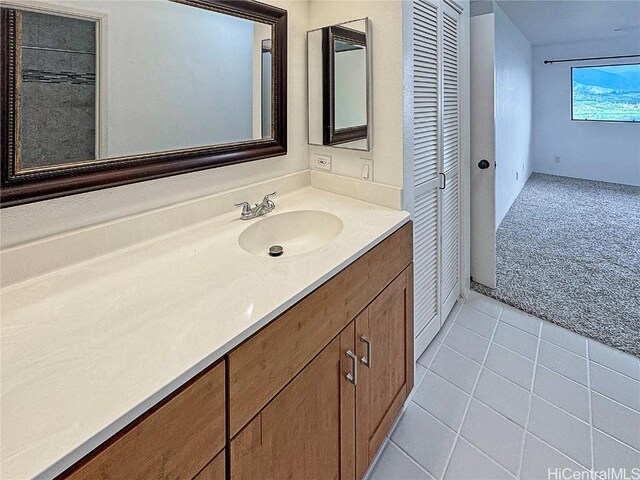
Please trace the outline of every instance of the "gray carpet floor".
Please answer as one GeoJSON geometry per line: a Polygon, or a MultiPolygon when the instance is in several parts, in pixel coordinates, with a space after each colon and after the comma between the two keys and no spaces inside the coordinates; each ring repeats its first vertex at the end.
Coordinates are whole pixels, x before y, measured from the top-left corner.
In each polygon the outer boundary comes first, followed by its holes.
{"type": "Polygon", "coordinates": [[[580,334],[640,357],[640,188],[615,184],[533,173],[497,230],[497,289],[490,289],[472,281],[472,289],[580,334]]]}

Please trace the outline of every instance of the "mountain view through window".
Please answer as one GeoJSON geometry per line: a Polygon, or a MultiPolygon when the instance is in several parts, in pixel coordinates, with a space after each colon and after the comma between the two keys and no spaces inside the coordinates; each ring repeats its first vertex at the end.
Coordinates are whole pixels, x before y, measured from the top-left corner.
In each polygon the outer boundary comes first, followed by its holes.
{"type": "Polygon", "coordinates": [[[572,120],[616,121],[627,122],[640,122],[640,63],[630,65],[601,66],[593,67],[572,67],[572,120]]]}

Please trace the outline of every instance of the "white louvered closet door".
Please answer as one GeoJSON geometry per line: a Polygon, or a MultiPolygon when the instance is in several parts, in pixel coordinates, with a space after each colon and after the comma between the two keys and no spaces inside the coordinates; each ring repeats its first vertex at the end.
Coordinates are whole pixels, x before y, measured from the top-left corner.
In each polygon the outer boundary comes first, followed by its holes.
{"type": "Polygon", "coordinates": [[[439,147],[439,78],[438,27],[439,9],[437,3],[426,0],[414,0],[413,7],[414,131],[414,275],[414,312],[416,343],[415,350],[417,354],[421,353],[440,328],[438,277],[439,271],[438,245],[439,241],[438,225],[439,147]]]}
{"type": "Polygon", "coordinates": [[[441,167],[442,177],[444,189],[440,190],[441,234],[440,244],[441,280],[441,324],[445,321],[460,294],[460,207],[459,196],[460,174],[460,134],[459,75],[460,71],[459,62],[459,13],[446,4],[442,4],[441,66],[442,104],[441,126],[442,136],[441,167]]]}
{"type": "Polygon", "coordinates": [[[459,267],[459,204],[458,200],[459,168],[458,27],[458,13],[447,4],[437,0],[414,0],[413,4],[414,140],[414,279],[416,355],[421,354],[439,330],[460,292],[459,267]]]}

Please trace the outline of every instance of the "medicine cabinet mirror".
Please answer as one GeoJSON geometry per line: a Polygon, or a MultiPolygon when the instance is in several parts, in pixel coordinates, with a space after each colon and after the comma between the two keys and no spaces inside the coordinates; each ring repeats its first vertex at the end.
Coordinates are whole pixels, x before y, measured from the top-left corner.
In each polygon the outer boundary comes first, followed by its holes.
{"type": "Polygon", "coordinates": [[[309,139],[309,144],[330,146],[367,151],[371,149],[372,118],[371,105],[371,52],[370,21],[364,18],[307,32],[308,65],[309,139]]]}
{"type": "Polygon", "coordinates": [[[114,2],[109,0],[78,2],[63,0],[8,0],[2,2],[1,116],[2,179],[2,207],[150,179],[286,154],[286,91],[287,11],[255,1],[212,0],[175,0],[114,2]]]}

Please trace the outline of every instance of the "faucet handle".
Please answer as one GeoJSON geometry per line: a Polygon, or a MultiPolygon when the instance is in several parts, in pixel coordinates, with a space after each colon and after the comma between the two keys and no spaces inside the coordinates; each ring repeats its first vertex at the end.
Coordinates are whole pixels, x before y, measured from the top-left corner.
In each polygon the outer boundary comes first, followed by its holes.
{"type": "Polygon", "coordinates": [[[241,214],[243,215],[247,215],[251,213],[251,210],[252,208],[249,202],[245,201],[237,204],[234,204],[235,207],[242,207],[242,211],[241,214]]]}
{"type": "Polygon", "coordinates": [[[263,200],[263,204],[268,205],[272,207],[275,207],[275,205],[273,201],[272,201],[270,197],[275,196],[277,195],[277,191],[275,191],[271,193],[264,196],[263,200]]]}

